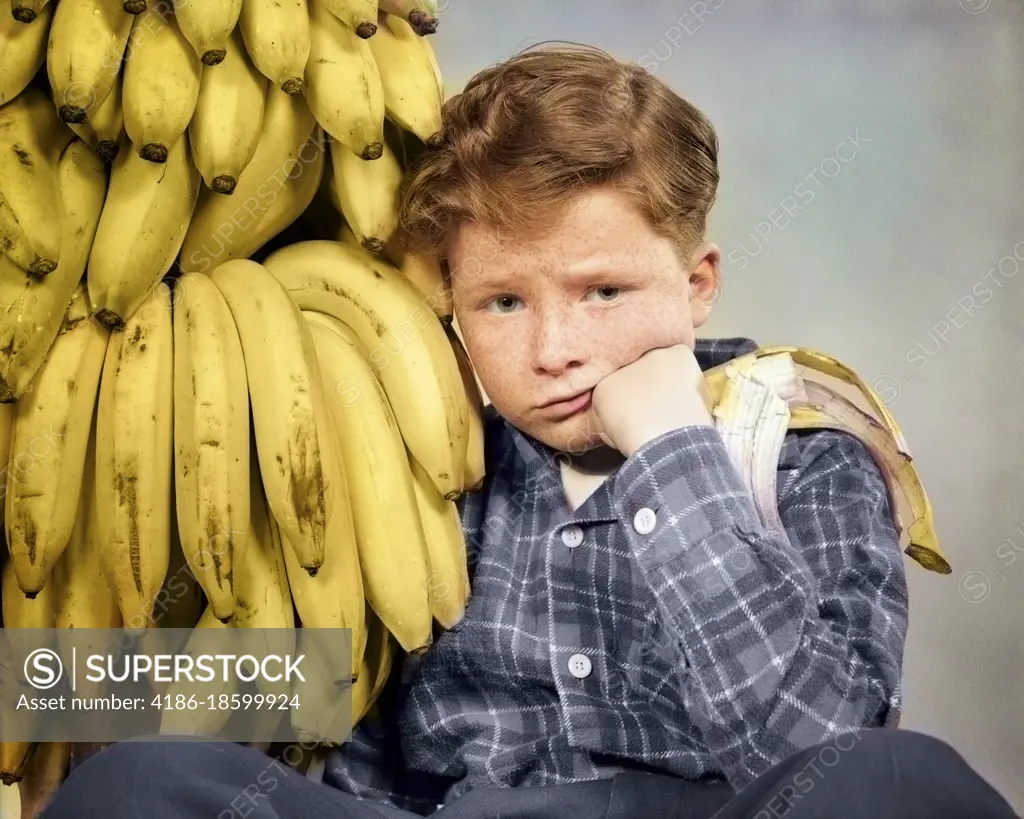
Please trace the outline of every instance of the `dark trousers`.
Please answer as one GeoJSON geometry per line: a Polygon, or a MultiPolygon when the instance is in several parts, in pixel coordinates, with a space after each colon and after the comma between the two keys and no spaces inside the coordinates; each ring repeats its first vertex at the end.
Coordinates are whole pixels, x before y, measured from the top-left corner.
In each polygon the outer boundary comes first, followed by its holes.
{"type": "MultiPolygon", "coordinates": [[[[674,777],[643,773],[620,774],[608,779],[544,787],[475,789],[433,814],[436,819],[946,819],[1016,818],[1008,803],[972,769],[954,749],[940,740],[913,731],[877,728],[846,735],[798,753],[774,767],[740,792],[692,783],[674,777]]],[[[41,819],[386,819],[413,819],[416,815],[380,803],[356,798],[301,776],[286,765],[276,764],[260,751],[229,743],[167,742],[144,743],[135,741],[116,744],[93,756],[73,771],[41,819]]]]}

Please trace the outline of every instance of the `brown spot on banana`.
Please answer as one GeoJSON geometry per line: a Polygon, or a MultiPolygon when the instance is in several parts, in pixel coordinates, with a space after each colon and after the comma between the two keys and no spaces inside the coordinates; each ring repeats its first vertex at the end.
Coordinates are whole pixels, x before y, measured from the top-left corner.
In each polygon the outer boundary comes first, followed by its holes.
{"type": "Polygon", "coordinates": [[[138,519],[137,496],[137,476],[118,472],[115,476],[115,490],[117,494],[119,505],[128,507],[129,537],[129,561],[131,568],[133,581],[137,592],[141,595],[144,591],[142,586],[141,569],[141,552],[138,519]]]}

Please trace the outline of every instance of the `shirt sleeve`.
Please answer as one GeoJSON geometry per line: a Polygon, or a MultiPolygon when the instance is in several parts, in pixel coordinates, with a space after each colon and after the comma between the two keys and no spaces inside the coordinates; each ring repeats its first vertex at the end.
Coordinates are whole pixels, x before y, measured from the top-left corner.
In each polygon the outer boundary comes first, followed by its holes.
{"type": "Polygon", "coordinates": [[[779,512],[790,542],[773,539],[762,524],[752,497],[729,458],[723,441],[713,426],[676,429],[646,444],[626,461],[615,480],[615,503],[637,562],[658,603],[665,650],[677,668],[686,707],[731,785],[739,790],[790,754],[856,728],[895,723],[899,715],[899,686],[907,620],[907,588],[902,554],[882,473],[865,446],[855,436],[835,431],[789,432],[799,450],[798,469],[779,497],[779,512]]]}

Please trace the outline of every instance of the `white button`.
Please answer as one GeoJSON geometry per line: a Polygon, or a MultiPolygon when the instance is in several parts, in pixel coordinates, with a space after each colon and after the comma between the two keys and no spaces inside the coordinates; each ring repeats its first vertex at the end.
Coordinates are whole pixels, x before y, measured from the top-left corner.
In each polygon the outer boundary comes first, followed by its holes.
{"type": "Polygon", "coordinates": [[[568,662],[568,667],[571,674],[575,677],[581,679],[586,678],[592,672],[592,665],[591,661],[586,655],[580,654],[576,654],[571,656],[568,662]]]}
{"type": "Polygon", "coordinates": [[[655,528],[656,522],[656,515],[653,510],[646,508],[641,508],[635,515],[633,524],[635,529],[639,534],[644,535],[648,534],[655,528]]]}
{"type": "Polygon", "coordinates": [[[579,546],[583,540],[583,532],[580,526],[575,525],[571,525],[564,528],[561,535],[563,543],[569,548],[573,549],[579,546]]]}

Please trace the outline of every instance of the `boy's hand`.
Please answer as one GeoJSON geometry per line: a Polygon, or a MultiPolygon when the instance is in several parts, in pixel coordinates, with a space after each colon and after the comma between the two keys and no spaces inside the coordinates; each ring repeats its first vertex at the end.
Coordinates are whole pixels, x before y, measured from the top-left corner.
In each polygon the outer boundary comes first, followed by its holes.
{"type": "Polygon", "coordinates": [[[592,410],[603,430],[602,438],[611,446],[628,457],[645,444],[666,433],[688,425],[713,425],[711,401],[700,367],[691,349],[683,343],[674,346],[650,350],[631,363],[613,372],[598,383],[592,394],[592,410]]]}

